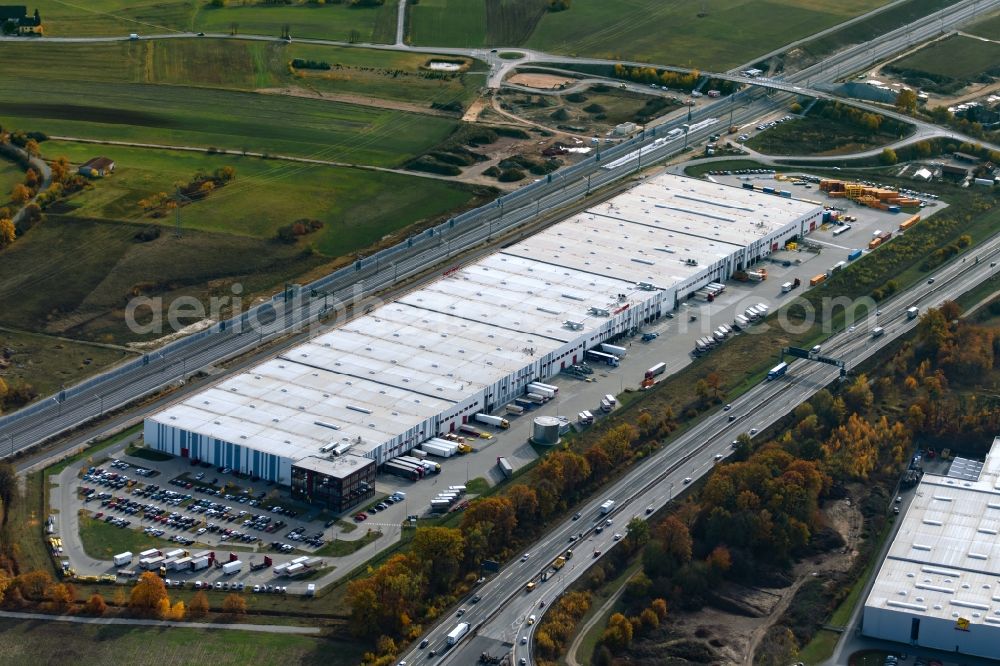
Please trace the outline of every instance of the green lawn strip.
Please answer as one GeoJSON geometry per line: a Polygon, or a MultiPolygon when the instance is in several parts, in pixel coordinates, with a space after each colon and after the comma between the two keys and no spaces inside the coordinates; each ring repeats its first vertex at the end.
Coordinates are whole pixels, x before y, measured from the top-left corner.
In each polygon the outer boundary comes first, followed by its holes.
{"type": "Polygon", "coordinates": [[[0,158],[0,207],[13,207],[10,198],[11,191],[14,186],[24,181],[25,174],[20,166],[3,158],[0,158]]]}
{"type": "Polygon", "coordinates": [[[469,494],[480,495],[484,494],[490,490],[490,484],[485,478],[477,477],[477,478],[470,479],[466,485],[466,492],[469,494]]]}
{"type": "Polygon", "coordinates": [[[117,444],[123,440],[133,435],[142,431],[142,424],[137,424],[99,442],[93,445],[89,446],[74,454],[49,467],[45,470],[45,474],[50,476],[57,475],[69,466],[81,460],[87,460],[93,462],[103,459],[107,459],[107,457],[98,455],[104,450],[117,444]]]}
{"type": "Polygon", "coordinates": [[[163,452],[143,447],[129,446],[126,451],[126,454],[135,457],[141,458],[147,460],[159,462],[173,459],[175,457],[163,452]]]}
{"type": "MultiPolygon", "coordinates": [[[[95,519],[88,515],[92,510],[82,510],[80,517],[80,536],[84,550],[89,557],[110,561],[115,554],[127,551],[135,554],[151,548],[168,549],[182,548],[189,550],[213,549],[222,552],[230,551],[255,552],[245,546],[230,545],[224,542],[215,547],[197,543],[190,546],[182,546],[167,539],[150,536],[135,528],[142,525],[139,513],[126,518],[134,524],[126,528],[120,528],[105,522],[101,519],[95,519]]],[[[96,505],[92,511],[98,511],[101,507],[96,505]]]]}
{"type": "Polygon", "coordinates": [[[358,539],[354,540],[346,540],[334,539],[323,546],[312,554],[316,556],[344,557],[357,551],[380,538],[383,534],[378,530],[368,530],[365,535],[358,539]]]}
{"type": "Polygon", "coordinates": [[[810,666],[824,662],[832,656],[837,644],[840,640],[841,634],[829,630],[821,629],[815,635],[811,641],[799,651],[798,657],[800,661],[810,666]]]}

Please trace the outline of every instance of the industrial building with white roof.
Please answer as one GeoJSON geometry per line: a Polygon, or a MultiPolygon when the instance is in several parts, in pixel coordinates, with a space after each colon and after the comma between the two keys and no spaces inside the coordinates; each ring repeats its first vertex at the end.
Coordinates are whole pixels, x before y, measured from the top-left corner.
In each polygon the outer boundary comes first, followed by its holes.
{"type": "Polygon", "coordinates": [[[864,606],[863,631],[865,635],[923,647],[1000,660],[1000,487],[1000,438],[996,438],[982,468],[974,464],[953,464],[947,475],[924,474],[864,606]]]}
{"type": "Polygon", "coordinates": [[[288,485],[297,460],[334,455],[360,456],[381,464],[438,434],[451,432],[480,412],[492,412],[523,393],[528,382],[543,380],[584,359],[585,352],[656,318],[711,281],[723,281],[821,224],[821,204],[665,174],[444,276],[423,287],[161,411],[145,420],[146,444],[175,455],[190,456],[288,485]]]}

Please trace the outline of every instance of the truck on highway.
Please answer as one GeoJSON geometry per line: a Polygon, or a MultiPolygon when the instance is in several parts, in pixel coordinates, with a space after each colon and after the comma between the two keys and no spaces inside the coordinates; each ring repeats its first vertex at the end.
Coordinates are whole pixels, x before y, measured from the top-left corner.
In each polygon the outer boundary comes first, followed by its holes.
{"type": "Polygon", "coordinates": [[[872,338],[877,338],[885,334],[884,327],[878,326],[872,329],[871,334],[872,338]]]}
{"type": "Polygon", "coordinates": [[[915,306],[909,308],[906,312],[908,319],[913,319],[917,317],[919,313],[919,309],[915,306]]]}
{"type": "Polygon", "coordinates": [[[127,551],[113,556],[113,561],[115,566],[124,566],[131,563],[133,556],[132,552],[127,551]]]}
{"type": "Polygon", "coordinates": [[[785,374],[788,368],[788,363],[782,362],[777,365],[769,371],[767,377],[767,381],[770,381],[782,376],[785,374]]]}
{"type": "Polygon", "coordinates": [[[446,639],[447,645],[452,646],[456,645],[469,631],[470,627],[470,623],[464,622],[458,624],[452,631],[447,634],[446,639]]]}
{"type": "Polygon", "coordinates": [[[478,413],[473,417],[477,422],[497,427],[503,429],[507,429],[511,426],[508,420],[498,416],[491,415],[484,413],[478,413]]]}
{"type": "Polygon", "coordinates": [[[615,504],[614,500],[609,499],[600,505],[600,515],[605,515],[611,512],[614,508],[615,504]]]}

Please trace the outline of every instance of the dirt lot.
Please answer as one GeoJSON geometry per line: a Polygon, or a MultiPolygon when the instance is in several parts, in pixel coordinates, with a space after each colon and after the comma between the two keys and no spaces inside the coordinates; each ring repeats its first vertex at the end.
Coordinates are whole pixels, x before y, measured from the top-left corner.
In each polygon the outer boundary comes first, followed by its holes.
{"type": "Polygon", "coordinates": [[[849,498],[828,503],[823,512],[828,525],[839,533],[847,544],[845,548],[799,562],[793,569],[794,583],[786,588],[751,588],[732,585],[719,592],[720,596],[741,608],[742,612],[728,612],[712,607],[706,607],[695,613],[684,614],[683,622],[673,624],[675,637],[708,642],[718,655],[720,664],[741,664],[747,666],[753,663],[754,650],[769,628],[784,612],[800,586],[816,573],[821,577],[830,572],[840,572],[848,570],[857,555],[856,549],[862,528],[862,517],[855,504],[849,498]]]}
{"type": "Polygon", "coordinates": [[[573,82],[573,79],[566,77],[548,74],[532,73],[518,73],[508,79],[510,83],[541,89],[556,89],[573,82]]]}

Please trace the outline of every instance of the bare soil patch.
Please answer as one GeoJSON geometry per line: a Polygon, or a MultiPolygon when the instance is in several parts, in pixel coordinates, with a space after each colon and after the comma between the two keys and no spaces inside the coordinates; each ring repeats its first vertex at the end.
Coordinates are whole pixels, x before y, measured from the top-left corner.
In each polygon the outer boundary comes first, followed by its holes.
{"type": "Polygon", "coordinates": [[[563,76],[549,74],[535,73],[518,73],[508,79],[510,83],[541,89],[556,89],[573,82],[573,79],[563,76]]]}

